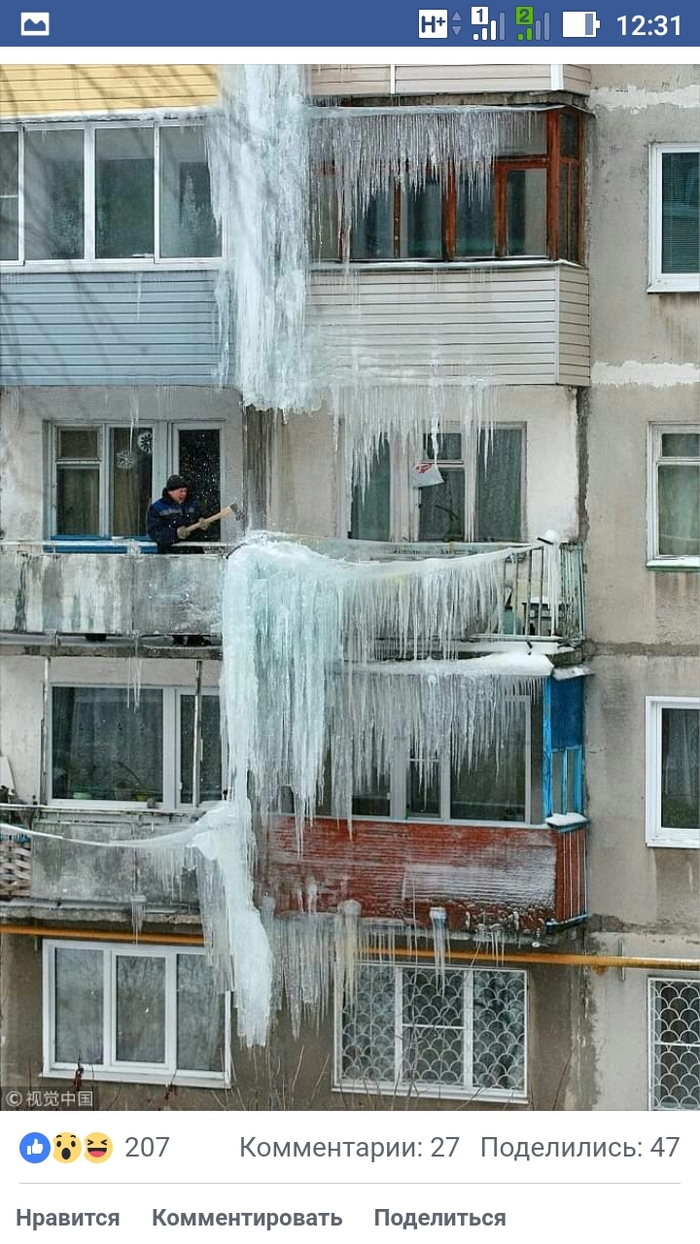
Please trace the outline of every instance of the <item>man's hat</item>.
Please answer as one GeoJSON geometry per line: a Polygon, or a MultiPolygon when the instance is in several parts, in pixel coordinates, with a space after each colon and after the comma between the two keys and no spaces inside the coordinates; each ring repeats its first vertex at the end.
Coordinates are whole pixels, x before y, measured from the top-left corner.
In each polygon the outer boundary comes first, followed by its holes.
{"type": "Polygon", "coordinates": [[[174,474],[167,479],[166,486],[166,491],[171,492],[183,488],[187,488],[186,482],[180,475],[174,474]]]}

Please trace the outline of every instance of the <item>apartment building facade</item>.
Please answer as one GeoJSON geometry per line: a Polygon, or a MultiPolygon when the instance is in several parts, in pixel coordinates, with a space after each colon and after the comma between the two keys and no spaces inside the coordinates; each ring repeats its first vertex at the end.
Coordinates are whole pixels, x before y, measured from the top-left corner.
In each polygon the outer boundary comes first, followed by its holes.
{"type": "MultiPolygon", "coordinates": [[[[3,1081],[43,1090],[93,1085],[103,1106],[209,1108],[212,1090],[231,1108],[389,1108],[398,1093],[420,1108],[691,1108],[700,1094],[697,874],[697,519],[697,115],[697,90],[691,68],[627,70],[624,83],[607,67],[314,67],[306,87],[322,118],[357,131],[335,160],[317,159],[306,316],[329,358],[354,376],[350,399],[328,392],[320,409],[282,419],[251,408],[221,367],[220,275],[232,240],[216,226],[206,125],[220,90],[213,68],[9,68],[3,93],[2,396],[5,461],[2,567],[4,784],[13,797],[3,853],[3,1081]],[[239,498],[252,526],[294,533],[323,554],[397,560],[412,568],[425,559],[506,549],[496,611],[460,637],[460,666],[486,656],[544,659],[540,688],[513,698],[506,736],[470,764],[456,763],[449,733],[439,754],[415,756],[400,728],[382,763],[353,788],[351,837],[329,777],[300,854],[288,795],[260,829],[256,901],[273,909],[289,977],[294,930],[357,913],[372,929],[352,981],[311,1006],[309,991],[291,989],[263,1053],[239,1048],[230,996],[214,991],[202,946],[200,901],[190,872],[168,887],[153,857],[117,843],[155,838],[188,824],[218,799],[227,783],[218,691],[226,556],[244,532],[228,517],[197,558],[154,558],[144,530],[145,508],[173,470],[191,476],[208,511],[239,498]],[[335,174],[374,122],[400,142],[432,125],[448,158],[384,175],[339,211],[335,174]],[[491,142],[489,177],[468,176],[450,146],[466,128],[491,142]],[[366,438],[366,478],[354,479],[346,463],[366,438]],[[560,604],[546,572],[548,547],[560,566],[560,604]],[[438,485],[415,486],[437,452],[438,485]],[[184,635],[209,639],[205,647],[172,643],[184,635]],[[484,417],[465,423],[464,396],[484,417]]],[[[224,350],[232,356],[247,327],[232,315],[224,350]]]]}

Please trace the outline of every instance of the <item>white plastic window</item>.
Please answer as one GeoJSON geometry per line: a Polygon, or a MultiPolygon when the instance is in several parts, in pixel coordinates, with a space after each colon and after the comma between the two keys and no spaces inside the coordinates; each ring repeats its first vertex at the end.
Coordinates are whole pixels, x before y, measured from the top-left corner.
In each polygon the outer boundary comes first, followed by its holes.
{"type": "Polygon", "coordinates": [[[52,802],[109,808],[127,805],[155,806],[167,809],[193,804],[193,774],[197,764],[199,780],[199,806],[221,799],[222,759],[218,695],[214,689],[203,689],[196,742],[194,734],[195,694],[184,688],[141,688],[137,703],[132,689],[120,686],[52,686],[49,773],[52,802]]]}
{"type": "Polygon", "coordinates": [[[650,292],[700,290],[700,143],[691,143],[653,144],[650,149],[650,244],[649,248],[650,292]]]}
{"type": "Polygon", "coordinates": [[[700,432],[697,425],[655,425],[650,430],[649,562],[653,564],[670,564],[675,568],[697,568],[700,564],[700,432]]]}
{"type": "Polygon", "coordinates": [[[646,840],[648,846],[700,848],[700,699],[687,697],[648,697],[646,727],[646,840]]]}
{"type": "Polygon", "coordinates": [[[139,123],[132,121],[86,122],[68,121],[53,125],[29,124],[3,129],[0,135],[0,261],[13,264],[88,265],[151,265],[162,260],[171,265],[182,260],[211,260],[221,256],[221,242],[212,212],[210,179],[202,125],[183,117],[182,122],[139,123]]]}
{"type": "Polygon", "coordinates": [[[44,1075],[64,1078],[74,1075],[78,1067],[91,1079],[209,1086],[229,1081],[229,995],[217,994],[203,951],[160,946],[114,946],[97,942],[73,942],[67,941],[45,941],[43,955],[44,1075]]]}

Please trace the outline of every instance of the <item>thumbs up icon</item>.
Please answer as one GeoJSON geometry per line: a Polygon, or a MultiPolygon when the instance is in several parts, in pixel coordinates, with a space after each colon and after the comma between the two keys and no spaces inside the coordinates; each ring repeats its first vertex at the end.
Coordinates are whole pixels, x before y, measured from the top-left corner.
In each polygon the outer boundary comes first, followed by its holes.
{"type": "Polygon", "coordinates": [[[34,1164],[43,1162],[49,1155],[51,1148],[50,1143],[47,1137],[41,1133],[29,1133],[22,1138],[19,1148],[20,1154],[23,1159],[28,1162],[34,1164]]]}

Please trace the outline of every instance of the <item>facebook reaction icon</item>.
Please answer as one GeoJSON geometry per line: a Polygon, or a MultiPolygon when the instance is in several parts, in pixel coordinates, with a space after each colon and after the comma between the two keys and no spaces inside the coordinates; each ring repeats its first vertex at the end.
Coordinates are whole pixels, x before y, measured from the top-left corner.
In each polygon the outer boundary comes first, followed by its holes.
{"type": "Polygon", "coordinates": [[[47,1137],[41,1133],[37,1132],[31,1132],[24,1136],[21,1141],[19,1147],[20,1153],[23,1159],[32,1164],[37,1164],[42,1162],[47,1159],[51,1151],[51,1144],[47,1137]]]}

